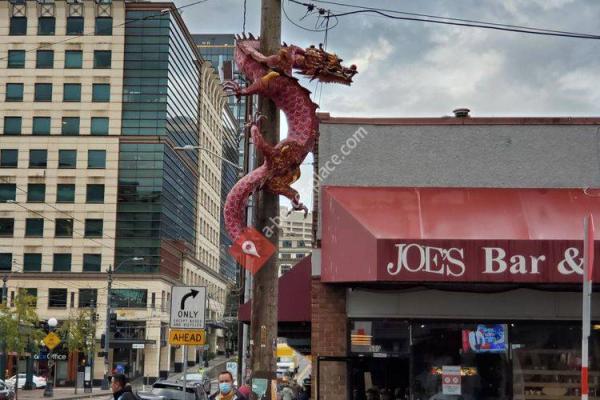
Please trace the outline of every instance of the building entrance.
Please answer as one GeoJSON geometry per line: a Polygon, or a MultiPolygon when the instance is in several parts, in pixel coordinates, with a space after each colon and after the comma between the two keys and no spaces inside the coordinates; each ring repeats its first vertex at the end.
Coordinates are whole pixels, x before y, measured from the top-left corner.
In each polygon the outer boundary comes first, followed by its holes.
{"type": "Polygon", "coordinates": [[[350,360],[350,372],[351,392],[353,400],[382,399],[380,400],[397,399],[409,399],[410,365],[409,357],[396,357],[392,358],[354,358],[350,360]]]}

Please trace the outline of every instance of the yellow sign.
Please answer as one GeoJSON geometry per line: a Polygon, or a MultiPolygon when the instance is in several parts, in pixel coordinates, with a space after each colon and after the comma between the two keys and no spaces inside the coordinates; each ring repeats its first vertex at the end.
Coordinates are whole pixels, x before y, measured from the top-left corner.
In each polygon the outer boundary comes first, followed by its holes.
{"type": "Polygon", "coordinates": [[[206,331],[204,330],[173,329],[171,329],[169,336],[169,343],[172,345],[204,345],[206,341],[206,331]]]}
{"type": "Polygon", "coordinates": [[[48,349],[52,350],[61,343],[61,340],[58,335],[53,332],[50,332],[43,340],[44,343],[48,349]]]}

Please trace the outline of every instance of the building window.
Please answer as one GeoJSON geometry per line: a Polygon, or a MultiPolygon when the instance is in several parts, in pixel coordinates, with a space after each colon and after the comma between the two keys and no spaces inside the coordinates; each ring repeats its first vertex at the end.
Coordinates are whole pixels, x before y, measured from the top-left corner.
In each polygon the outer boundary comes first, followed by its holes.
{"type": "Polygon", "coordinates": [[[111,61],[112,55],[110,49],[109,51],[99,50],[95,50],[94,53],[94,68],[100,69],[104,69],[111,68],[111,61]]]}
{"type": "Polygon", "coordinates": [[[88,308],[97,306],[97,289],[79,289],[79,301],[78,308],[88,308]]]}
{"type": "Polygon", "coordinates": [[[281,258],[284,259],[291,259],[291,254],[287,253],[280,253],[281,258]]]}
{"type": "Polygon", "coordinates": [[[34,93],[34,101],[39,102],[52,102],[52,83],[36,83],[34,93]]]}
{"type": "Polygon", "coordinates": [[[69,35],[79,35],[83,34],[84,30],[84,18],[82,17],[67,17],[67,21],[66,34],[69,35]]]}
{"type": "Polygon", "coordinates": [[[67,289],[50,288],[48,294],[48,308],[67,308],[67,289]]]}
{"type": "Polygon", "coordinates": [[[6,102],[22,102],[23,100],[23,84],[21,83],[7,83],[6,86],[6,99],[5,97],[6,102]]]}
{"type": "Polygon", "coordinates": [[[56,203],[74,203],[75,191],[75,184],[57,184],[57,192],[56,203]]]}
{"type": "Polygon", "coordinates": [[[27,218],[25,228],[25,237],[43,237],[44,223],[44,218],[27,218]]]}
{"type": "Polygon", "coordinates": [[[2,203],[6,202],[10,200],[15,201],[16,199],[16,184],[14,184],[0,183],[0,203],[2,203]]]}
{"type": "Polygon", "coordinates": [[[47,150],[30,150],[29,153],[29,168],[46,168],[47,166],[47,150]]]}
{"type": "Polygon", "coordinates": [[[40,272],[41,268],[42,254],[40,253],[25,253],[23,259],[23,272],[40,272]]]}
{"type": "Polygon", "coordinates": [[[7,68],[16,68],[20,69],[25,67],[25,50],[9,50],[8,53],[8,61],[7,68]]]}
{"type": "Polygon", "coordinates": [[[73,237],[73,219],[56,219],[55,222],[55,237],[73,237]]]}
{"type": "Polygon", "coordinates": [[[12,253],[0,253],[0,271],[11,271],[12,267],[12,253]]]}
{"type": "Polygon", "coordinates": [[[5,168],[18,168],[18,149],[2,149],[0,152],[0,167],[5,168]]]}
{"type": "Polygon", "coordinates": [[[86,272],[100,272],[101,270],[101,254],[84,254],[83,257],[83,271],[86,272]]]}
{"type": "Polygon", "coordinates": [[[71,253],[55,253],[53,256],[53,272],[69,272],[71,269],[71,253]]]}
{"type": "Polygon", "coordinates": [[[55,33],[55,18],[53,17],[39,17],[38,20],[38,35],[54,35],[55,33]]]}
{"type": "Polygon", "coordinates": [[[58,168],[66,168],[64,169],[71,168],[76,168],[77,152],[76,150],[59,150],[59,153],[58,168]]]}
{"type": "Polygon", "coordinates": [[[93,84],[92,93],[92,102],[109,102],[110,100],[110,84],[93,84]]]}
{"type": "Polygon", "coordinates": [[[62,119],[62,123],[61,134],[64,135],[79,135],[80,127],[80,118],[78,117],[63,117],[62,119]]]}
{"type": "Polygon", "coordinates": [[[300,247],[306,247],[306,245],[305,241],[301,240],[297,242],[297,246],[300,247]]]}
{"type": "Polygon", "coordinates": [[[54,66],[54,51],[52,50],[38,50],[37,52],[36,63],[36,68],[41,69],[52,69],[54,66]]]}
{"type": "Polygon", "coordinates": [[[45,184],[30,184],[32,183],[28,184],[27,198],[27,202],[30,202],[41,203],[45,202],[45,184]]]}
{"type": "Polygon", "coordinates": [[[113,21],[112,17],[96,17],[95,26],[95,34],[98,35],[112,35],[112,27],[113,21]]]}
{"type": "Polygon", "coordinates": [[[65,62],[64,67],[67,69],[81,69],[82,67],[82,51],[78,50],[68,50],[66,51],[65,52],[65,62]]]}
{"type": "Polygon", "coordinates": [[[298,253],[300,254],[296,254],[295,257],[297,259],[301,259],[305,257],[305,254],[304,254],[298,253]]]}
{"type": "Polygon", "coordinates": [[[81,100],[81,84],[75,84],[69,83],[71,84],[64,84],[63,99],[64,102],[80,102],[81,100]]]}
{"type": "Polygon", "coordinates": [[[292,241],[288,240],[284,240],[282,244],[283,247],[290,248],[292,247],[292,241]]]}
{"type": "Polygon", "coordinates": [[[22,119],[21,117],[4,117],[4,134],[7,135],[21,135],[22,119]]]}
{"type": "Polygon", "coordinates": [[[85,237],[102,237],[103,233],[103,220],[101,219],[86,219],[85,222],[85,237]]]}
{"type": "Polygon", "coordinates": [[[75,307],[75,292],[70,292],[70,307],[73,308],[75,307]]]}
{"type": "Polygon", "coordinates": [[[27,18],[25,17],[11,17],[10,22],[9,35],[26,35],[27,33],[27,18]]]}
{"type": "MultiPolygon", "coordinates": [[[[31,307],[36,307],[37,305],[38,289],[36,288],[24,288],[22,289],[18,289],[19,291],[19,295],[21,296],[25,296],[29,298],[29,303],[31,307]]],[[[13,299],[11,297],[11,306],[12,304],[13,299]]]]}
{"type": "Polygon", "coordinates": [[[12,237],[14,234],[14,218],[0,218],[0,237],[12,237]]]}
{"type": "Polygon", "coordinates": [[[108,135],[109,125],[109,118],[105,117],[92,117],[91,120],[91,135],[108,135]]]}
{"type": "Polygon", "coordinates": [[[105,186],[102,184],[88,184],[86,194],[86,203],[104,203],[104,198],[105,186]]]}
{"type": "Polygon", "coordinates": [[[147,289],[111,289],[111,305],[118,308],[147,308],[147,289]]]}
{"type": "Polygon", "coordinates": [[[104,169],[106,166],[106,150],[88,150],[88,169],[104,169]]]}
{"type": "Polygon", "coordinates": [[[49,117],[34,117],[33,119],[32,134],[35,135],[49,135],[51,132],[51,118],[49,117]]]}

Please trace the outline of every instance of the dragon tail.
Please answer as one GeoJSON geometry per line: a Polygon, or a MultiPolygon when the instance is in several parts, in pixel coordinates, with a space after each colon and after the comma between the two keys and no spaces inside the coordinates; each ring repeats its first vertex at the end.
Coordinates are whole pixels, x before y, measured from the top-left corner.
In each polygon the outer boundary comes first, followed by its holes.
{"type": "Polygon", "coordinates": [[[235,184],[227,196],[224,207],[223,214],[225,222],[225,227],[232,241],[235,242],[246,228],[246,216],[245,212],[249,197],[252,193],[260,188],[268,174],[266,166],[263,164],[246,175],[235,184]]]}

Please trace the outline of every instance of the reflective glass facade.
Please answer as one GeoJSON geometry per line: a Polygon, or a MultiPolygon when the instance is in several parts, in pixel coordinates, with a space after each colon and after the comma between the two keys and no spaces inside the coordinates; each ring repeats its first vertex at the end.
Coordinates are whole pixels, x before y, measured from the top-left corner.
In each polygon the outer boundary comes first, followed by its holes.
{"type": "Polygon", "coordinates": [[[124,264],[118,272],[162,272],[174,275],[179,275],[181,250],[194,248],[196,240],[196,211],[198,158],[196,152],[177,152],[172,146],[199,145],[198,117],[199,87],[199,73],[195,54],[176,21],[168,14],[161,15],[159,10],[138,10],[128,9],[127,16],[125,50],[122,128],[122,135],[131,137],[120,144],[116,264],[130,257],[144,257],[144,262],[124,264]],[[156,137],[156,142],[149,141],[147,136],[156,137]],[[135,137],[146,136],[138,142],[135,137]]]}

